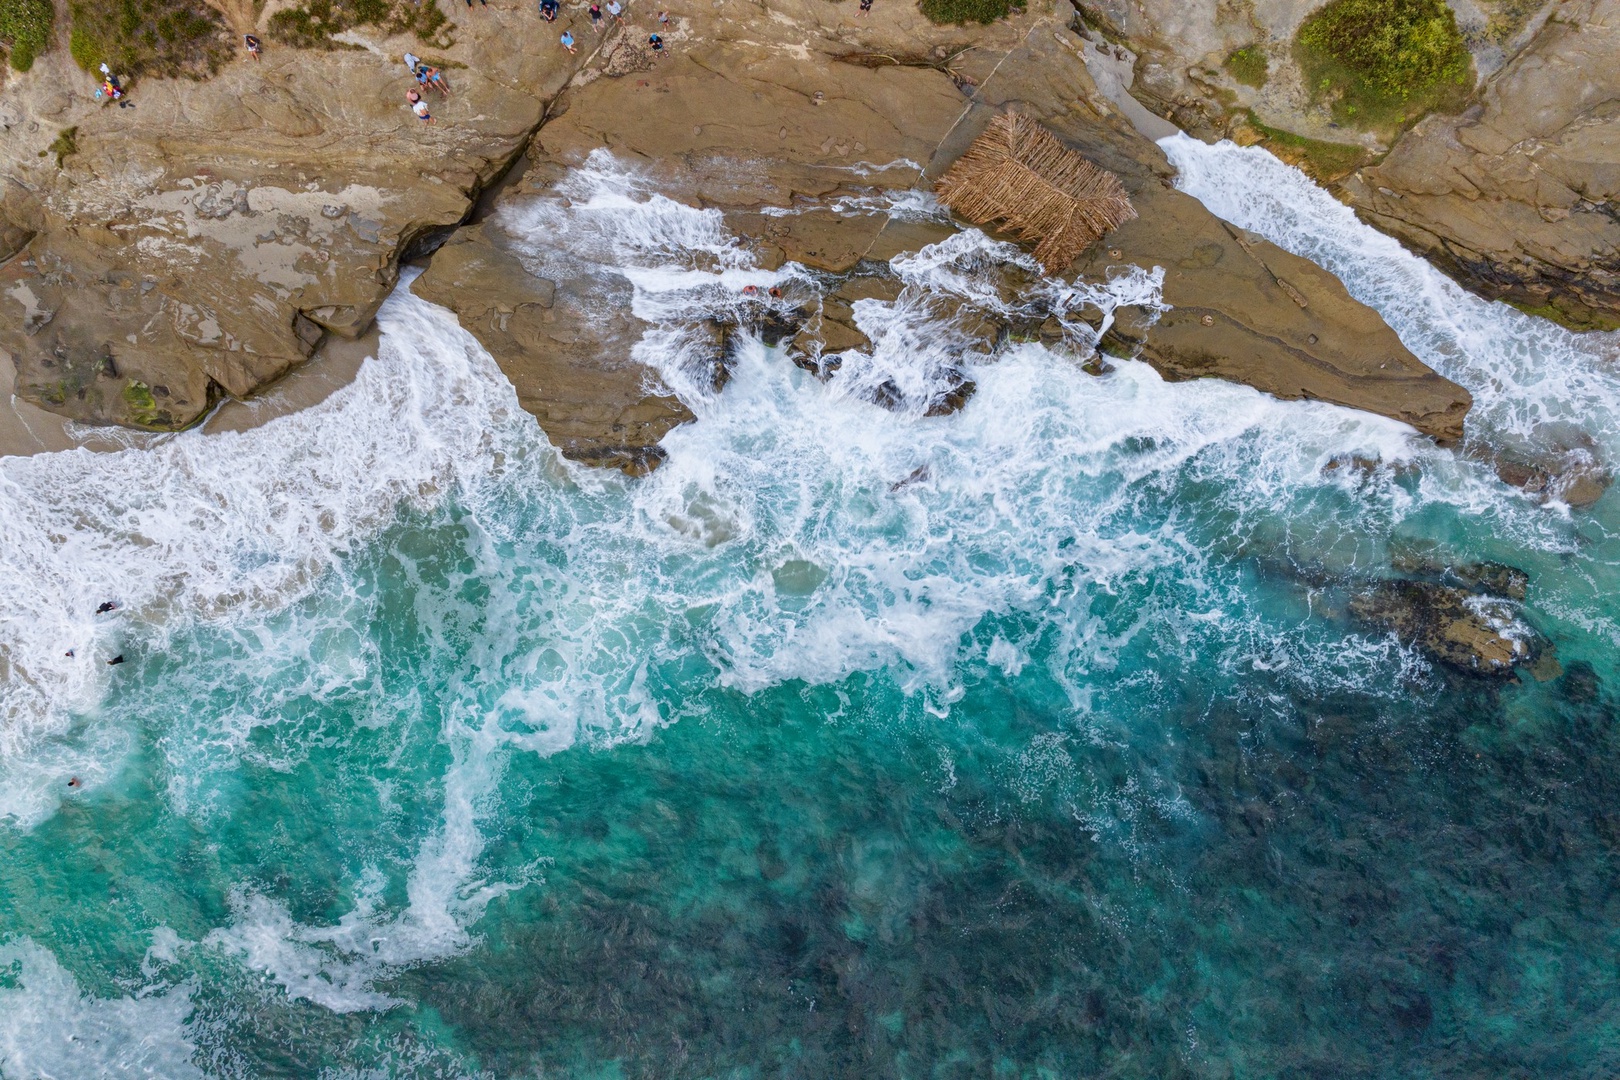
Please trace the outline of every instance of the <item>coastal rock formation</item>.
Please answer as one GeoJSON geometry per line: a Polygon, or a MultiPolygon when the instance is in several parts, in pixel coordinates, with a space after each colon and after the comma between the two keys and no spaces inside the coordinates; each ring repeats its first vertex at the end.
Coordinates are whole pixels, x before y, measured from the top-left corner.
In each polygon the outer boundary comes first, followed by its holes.
{"type": "MultiPolygon", "coordinates": [[[[1417,361],[1376,313],[1351,299],[1336,278],[1318,267],[1229,226],[1171,186],[1172,171],[1159,148],[1136,132],[1099,94],[1080,57],[1081,40],[1055,17],[1035,15],[985,30],[980,45],[945,69],[936,61],[953,31],[903,17],[882,31],[861,27],[856,52],[832,10],[806,3],[781,6],[781,18],[764,26],[723,15],[692,17],[698,31],[652,73],[597,79],[568,91],[565,108],[537,134],[526,179],[503,194],[503,205],[541,194],[600,147],[655,179],[657,189],[681,201],[720,208],[733,232],[749,240],[766,268],[790,259],[827,274],[848,274],[865,260],[883,260],[942,238],[950,229],[893,219],[869,202],[834,213],[811,203],[928,186],[1006,108],[1037,117],[1074,148],[1120,176],[1140,214],[1091,250],[1071,271],[1094,281],[1133,266],[1166,268],[1164,298],[1173,312],[1155,323],[1147,312],[1128,313],[1113,338],[1172,378],[1215,376],[1238,379],[1281,397],[1325,400],[1393,415],[1442,441],[1458,439],[1470,397],[1417,361]],[[680,104],[681,123],[672,123],[665,109],[680,104]]],[[[833,296],[799,336],[799,351],[818,357],[866,344],[841,298],[833,296]]],[[[500,342],[485,342],[500,360],[500,342]]]]}
{"type": "MultiPolygon", "coordinates": [[[[926,189],[1003,110],[1025,111],[1122,182],[1139,214],[1069,269],[1094,281],[1132,266],[1165,269],[1166,317],[1126,311],[1109,339],[1173,377],[1233,377],[1281,397],[1311,397],[1397,416],[1441,441],[1457,438],[1469,396],[1416,361],[1375,313],[1350,299],[1332,274],[1230,227],[1172,186],[1165,156],[1102,97],[1086,69],[1067,3],[1044,4],[988,28],[938,27],[907,7],[868,23],[823,0],[772,0],[768,19],[756,5],[724,0],[666,27],[667,55],[621,63],[646,28],[608,31],[599,54],[572,58],[534,30],[531,10],[468,14],[446,59],[455,96],[435,106],[441,123],[423,126],[403,106],[405,39],[373,41],[351,31],[360,48],[323,53],[270,48],[262,64],[234,63],[212,81],[141,84],[134,113],[48,99],[43,79],[73,82],[58,52],[5,88],[4,106],[26,138],[8,142],[4,242],[22,249],[0,267],[0,346],[14,358],[20,395],[78,419],[172,429],[196,420],[219,395],[247,396],[303,360],[323,334],[362,334],[405,261],[428,254],[471,214],[474,198],[534,136],[524,182],[504,190],[502,208],[545,191],[601,147],[686,204],[718,208],[766,268],[791,260],[822,274],[871,276],[870,267],[951,234],[948,223],[891,216],[872,196],[926,189]],[[58,123],[78,126],[60,169],[44,152],[58,123]]],[[[527,405],[571,456],[634,468],[656,462],[650,448],[686,411],[628,358],[636,320],[570,317],[581,282],[500,281],[515,255],[493,224],[460,237],[416,286],[453,309],[505,367],[527,405]]],[[[818,321],[821,354],[864,346],[846,299],[832,298],[818,321]]],[[[987,349],[1010,328],[968,313],[987,349]]]]}
{"type": "Polygon", "coordinates": [[[0,346],[14,361],[19,396],[80,420],[172,429],[195,421],[219,395],[247,396],[306,359],[325,332],[353,338],[366,331],[405,259],[430,248],[467,216],[476,193],[518,152],[575,63],[566,53],[510,32],[531,13],[490,10],[457,31],[460,41],[443,58],[455,96],[433,106],[441,122],[426,126],[410,114],[402,96],[413,83],[399,57],[416,39],[350,36],[365,47],[311,52],[271,46],[260,63],[236,62],[209,81],[150,80],[132,86],[129,110],[94,104],[89,80],[60,49],[41,58],[29,74],[11,78],[0,95],[0,191],[0,301],[0,346]]]}
{"type": "Polygon", "coordinates": [[[1488,297],[1504,299],[1578,330],[1620,327],[1620,47],[1620,0],[1554,0],[1538,6],[1469,0],[1450,3],[1481,81],[1467,108],[1456,115],[1429,115],[1388,145],[1388,133],[1357,132],[1333,122],[1326,104],[1310,92],[1289,43],[1318,3],[1265,0],[1239,6],[1208,0],[1075,0],[1083,21],[1097,28],[1086,59],[1107,79],[1114,79],[1117,58],[1132,61],[1121,82],[1141,103],[1199,138],[1260,142],[1339,190],[1366,222],[1390,234],[1468,287],[1488,297]],[[1259,78],[1245,81],[1239,57],[1258,65],[1259,78]],[[1378,164],[1355,170],[1359,160],[1388,151],[1378,164]]]}
{"type": "Polygon", "coordinates": [[[648,392],[648,371],[628,356],[642,324],[621,307],[610,320],[590,305],[589,281],[557,282],[534,276],[481,225],[462,230],[435,254],[428,270],[411,284],[413,293],[450,309],[495,357],[516,389],[520,405],[536,417],[554,445],[572,459],[635,473],[653,468],[662,457],[657,444],[672,427],[693,417],[673,394],[648,392]]]}
{"type": "Polygon", "coordinates": [[[1157,146],[1138,135],[1104,103],[1081,63],[1062,64],[1064,54],[1081,52],[1075,35],[1031,34],[1016,59],[980,95],[988,105],[1023,108],[1120,177],[1138,214],[1094,247],[1073,268],[1085,278],[1098,278],[1121,266],[1164,267],[1163,300],[1172,308],[1156,320],[1142,312],[1123,312],[1112,336],[1118,349],[1140,355],[1169,379],[1218,376],[1247,384],[1282,398],[1323,400],[1392,416],[1445,443],[1458,440],[1471,399],[1466,391],[1435,373],[1414,356],[1376,312],[1352,299],[1335,275],[1223,221],[1171,185],[1172,169],[1157,146]],[[1087,107],[1070,107],[1075,100],[1094,103],[1087,107]]]}
{"type": "Polygon", "coordinates": [[[1404,136],[1383,161],[1344,181],[1343,190],[1364,218],[1487,297],[1502,298],[1578,329],[1620,327],[1620,0],[1564,0],[1532,41],[1487,84],[1476,105],[1460,116],[1430,115],[1404,136]]]}

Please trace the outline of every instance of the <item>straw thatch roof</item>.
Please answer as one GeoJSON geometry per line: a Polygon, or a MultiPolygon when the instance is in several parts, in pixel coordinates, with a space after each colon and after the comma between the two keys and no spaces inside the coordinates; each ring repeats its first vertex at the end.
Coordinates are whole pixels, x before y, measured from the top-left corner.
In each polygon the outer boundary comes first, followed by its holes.
{"type": "Polygon", "coordinates": [[[1137,216],[1117,177],[1067,148],[1037,122],[1019,113],[1000,114],[934,187],[939,198],[954,211],[979,225],[998,220],[1024,241],[1038,241],[1034,256],[1048,273],[1059,273],[1102,235],[1137,216]]]}

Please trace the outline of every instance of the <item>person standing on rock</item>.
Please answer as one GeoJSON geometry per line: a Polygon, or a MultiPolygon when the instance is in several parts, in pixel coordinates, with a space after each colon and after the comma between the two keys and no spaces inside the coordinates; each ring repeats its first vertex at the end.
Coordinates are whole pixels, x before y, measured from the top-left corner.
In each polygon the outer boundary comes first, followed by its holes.
{"type": "Polygon", "coordinates": [[[570,30],[565,30],[562,34],[560,40],[562,46],[571,54],[576,53],[575,40],[570,30]]]}
{"type": "Polygon", "coordinates": [[[660,34],[653,32],[649,38],[649,46],[655,54],[662,54],[663,48],[663,40],[660,34]]]}
{"type": "Polygon", "coordinates": [[[443,97],[448,98],[448,89],[441,69],[425,66],[423,70],[422,86],[437,90],[443,97]]]}
{"type": "Polygon", "coordinates": [[[244,41],[245,46],[250,55],[256,62],[260,60],[261,45],[260,40],[254,34],[244,34],[244,41]]]}
{"type": "Polygon", "coordinates": [[[873,4],[873,0],[860,0],[857,17],[862,17],[867,16],[870,12],[873,4]]]}
{"type": "MultiPolygon", "coordinates": [[[[473,5],[473,0],[466,0],[466,5],[470,10],[473,5]]],[[[480,0],[481,6],[487,6],[487,0],[480,0]]]]}
{"type": "Polygon", "coordinates": [[[420,119],[430,125],[435,122],[425,102],[415,89],[407,91],[406,99],[413,113],[420,119]]]}
{"type": "Polygon", "coordinates": [[[589,16],[594,30],[600,33],[603,29],[603,13],[600,4],[593,2],[589,8],[589,16]]]}
{"type": "Polygon", "coordinates": [[[557,16],[559,9],[559,5],[558,0],[540,0],[539,6],[540,14],[549,22],[554,22],[557,16]]]}
{"type": "Polygon", "coordinates": [[[609,15],[612,16],[616,23],[620,25],[624,25],[624,20],[622,15],[623,7],[618,0],[609,0],[606,10],[609,15]]]}

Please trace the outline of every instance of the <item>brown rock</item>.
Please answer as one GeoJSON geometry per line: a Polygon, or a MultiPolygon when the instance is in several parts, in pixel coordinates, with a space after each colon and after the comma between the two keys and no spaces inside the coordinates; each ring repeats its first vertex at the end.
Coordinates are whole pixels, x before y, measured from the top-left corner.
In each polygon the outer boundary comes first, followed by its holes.
{"type": "MultiPolygon", "coordinates": [[[[784,253],[784,261],[794,261],[812,269],[839,274],[849,272],[864,257],[889,219],[884,213],[846,215],[824,210],[810,210],[786,216],[761,217],[761,236],[784,253]]],[[[734,228],[748,228],[748,219],[734,216],[732,222],[734,228]]]]}
{"type": "Polygon", "coordinates": [[[1014,106],[1031,112],[1070,145],[1121,178],[1139,215],[1085,254],[1071,272],[1096,280],[1117,266],[1165,267],[1163,298],[1173,309],[1155,322],[1138,312],[1122,312],[1108,343],[1113,352],[1139,355],[1169,378],[1216,376],[1241,382],[1282,398],[1323,400],[1395,417],[1444,443],[1458,440],[1471,399],[1466,391],[1432,371],[1406,349],[1378,313],[1354,300],[1336,277],[1316,265],[1221,221],[1194,198],[1174,190],[1169,181],[1172,171],[1161,151],[1108,111],[1069,44],[1049,34],[1031,34],[980,93],[985,104],[954,129],[950,141],[959,153],[988,121],[992,108],[1014,106]]]}
{"type": "Polygon", "coordinates": [[[1588,508],[1602,497],[1612,481],[1612,475],[1599,457],[1597,444],[1591,437],[1577,430],[1567,433],[1569,437],[1551,440],[1550,444],[1534,450],[1501,446],[1482,449],[1501,480],[1547,502],[1556,500],[1576,509],[1588,508]]]}
{"type": "Polygon", "coordinates": [[[1521,623],[1513,606],[1504,600],[1474,594],[1462,588],[1423,581],[1392,580],[1377,583],[1351,599],[1350,614],[1363,622],[1389,630],[1448,666],[1474,675],[1509,677],[1517,665],[1533,665],[1548,652],[1547,644],[1521,623]]]}
{"type": "Polygon", "coordinates": [[[953,225],[932,221],[908,221],[896,218],[889,218],[866,251],[865,258],[886,262],[898,254],[917,251],[928,245],[942,241],[958,231],[953,225]]]}
{"type": "Polygon", "coordinates": [[[637,473],[656,467],[664,455],[657,444],[670,429],[693,416],[672,394],[646,391],[654,373],[629,359],[629,351],[643,325],[616,304],[617,318],[608,322],[584,303],[594,290],[591,281],[554,283],[531,275],[483,226],[463,230],[436,253],[428,269],[411,286],[418,296],[451,309],[492,355],[514,385],[521,405],[536,417],[552,442],[570,459],[637,473]]]}
{"type": "MultiPolygon", "coordinates": [[[[1352,299],[1338,279],[1307,261],[1189,207],[1195,200],[1166,188],[1149,185],[1140,192],[1140,218],[1112,234],[1111,242],[1126,252],[1125,263],[1165,267],[1163,298],[1172,308],[1153,322],[1134,311],[1119,319],[1110,337],[1120,352],[1135,353],[1172,379],[1216,376],[1244,383],[1284,399],[1322,400],[1392,416],[1445,443],[1458,441],[1471,399],[1466,391],[1433,372],[1410,352],[1376,312],[1352,299]]],[[[1095,251],[1079,263],[1081,274],[1099,276],[1122,260],[1108,260],[1095,251]]]]}
{"type": "Polygon", "coordinates": [[[823,371],[828,366],[821,362],[822,357],[850,350],[869,350],[873,343],[854,323],[853,311],[848,303],[835,298],[829,298],[823,301],[820,312],[810,318],[794,337],[791,346],[797,362],[808,370],[823,371]]]}
{"type": "Polygon", "coordinates": [[[427,129],[405,109],[405,68],[383,49],[313,52],[270,47],[260,63],[234,61],[208,81],[144,79],[133,93],[137,110],[99,109],[86,94],[55,103],[49,87],[82,78],[62,49],[43,55],[31,74],[6,82],[3,112],[14,120],[0,146],[0,260],[25,244],[0,270],[0,350],[11,355],[20,396],[75,419],[156,428],[182,427],[201,417],[220,394],[248,396],[307,358],[322,329],[348,338],[363,334],[396,281],[400,261],[426,253],[470,212],[474,195],[519,150],[571,70],[566,53],[501,29],[520,20],[491,10],[490,18],[459,29],[444,58],[468,65],[451,69],[457,95],[433,109],[441,122],[427,129]],[[75,125],[77,150],[58,169],[54,155],[38,156],[60,129],[75,125]],[[167,398],[144,388],[168,388],[167,398]]]}
{"type": "Polygon", "coordinates": [[[832,295],[848,304],[865,299],[872,299],[888,302],[896,300],[903,290],[903,283],[897,278],[889,274],[855,276],[847,279],[834,290],[832,295]]]}

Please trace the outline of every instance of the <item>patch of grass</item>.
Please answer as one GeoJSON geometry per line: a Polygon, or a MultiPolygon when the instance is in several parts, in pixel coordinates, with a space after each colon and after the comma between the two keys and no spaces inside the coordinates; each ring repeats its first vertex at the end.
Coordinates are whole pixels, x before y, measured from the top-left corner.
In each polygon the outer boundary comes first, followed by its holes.
{"type": "Polygon", "coordinates": [[[297,6],[279,11],[270,18],[268,33],[273,39],[295,47],[332,49],[344,47],[343,43],[332,40],[335,35],[361,25],[381,25],[389,34],[412,33],[420,41],[438,48],[450,48],[455,42],[449,35],[454,26],[438,6],[436,0],[305,0],[297,6]]]}
{"type": "Polygon", "coordinates": [[[1269,73],[1269,61],[1264,51],[1257,46],[1252,45],[1236,50],[1228,56],[1222,65],[1236,81],[1257,89],[1265,86],[1269,73]]]}
{"type": "Polygon", "coordinates": [[[28,71],[37,55],[45,51],[50,41],[55,11],[51,0],[0,0],[0,40],[8,49],[10,66],[19,71],[28,71]]]}
{"type": "Polygon", "coordinates": [[[41,152],[41,156],[48,154],[54,154],[57,168],[62,169],[67,157],[77,154],[79,150],[76,139],[78,128],[74,126],[61,130],[56,138],[46,151],[41,152]]]}
{"type": "Polygon", "coordinates": [[[1296,38],[1296,52],[1312,92],[1328,102],[1335,120],[1367,129],[1405,126],[1433,109],[1460,106],[1475,83],[1471,61],[1451,10],[1442,0],[1333,0],[1304,21],[1296,38]]]}
{"type": "Polygon", "coordinates": [[[232,41],[219,14],[197,0],[74,0],[70,5],[72,24],[69,49],[77,65],[94,74],[103,62],[123,79],[142,75],[203,77],[216,71],[231,55],[232,41]]]}
{"type": "Polygon", "coordinates": [[[1008,16],[1014,9],[1021,10],[1025,7],[1024,0],[920,0],[919,8],[926,17],[937,24],[963,24],[972,22],[988,24],[1008,16]]]}
{"type": "Polygon", "coordinates": [[[1263,124],[1251,110],[1247,117],[1249,126],[1259,135],[1258,141],[1280,159],[1299,168],[1321,184],[1329,184],[1353,172],[1367,162],[1371,155],[1363,147],[1317,140],[1263,124]]]}
{"type": "Polygon", "coordinates": [[[1490,10],[1485,37],[1497,44],[1503,46],[1527,24],[1532,16],[1542,7],[1542,0],[1499,0],[1490,10]]]}

